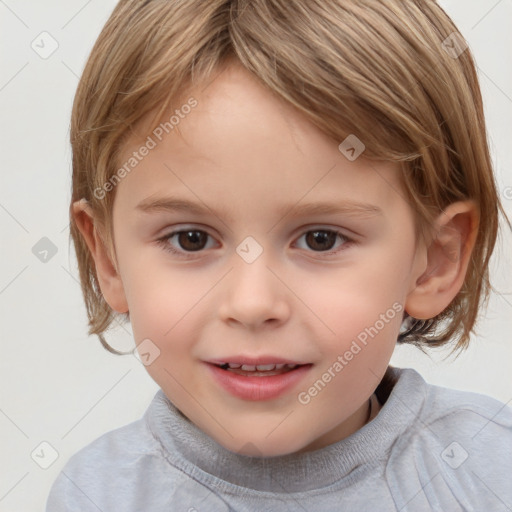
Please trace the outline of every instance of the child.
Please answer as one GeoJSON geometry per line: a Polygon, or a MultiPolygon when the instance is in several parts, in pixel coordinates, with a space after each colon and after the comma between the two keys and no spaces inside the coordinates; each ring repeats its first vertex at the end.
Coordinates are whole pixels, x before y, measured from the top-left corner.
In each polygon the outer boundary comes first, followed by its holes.
{"type": "Polygon", "coordinates": [[[72,114],[73,182],[71,226],[91,331],[113,352],[103,335],[117,315],[130,320],[141,363],[161,388],[141,420],[104,435],[72,457],[52,487],[47,511],[432,511],[499,511],[512,509],[512,413],[504,404],[479,394],[451,390],[427,384],[416,371],[388,366],[396,342],[464,349],[490,288],[488,266],[497,235],[500,206],[487,145],[481,97],[472,56],[453,23],[437,4],[429,0],[122,0],[116,7],[94,47],[78,87],[72,114]]]}

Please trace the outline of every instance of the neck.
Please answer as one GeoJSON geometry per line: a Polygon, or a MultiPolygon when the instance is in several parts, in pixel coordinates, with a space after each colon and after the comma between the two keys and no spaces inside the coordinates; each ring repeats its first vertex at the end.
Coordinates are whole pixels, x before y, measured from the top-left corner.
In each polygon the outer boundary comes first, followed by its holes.
{"type": "Polygon", "coordinates": [[[361,428],[374,418],[378,413],[380,406],[374,394],[372,394],[370,398],[351,416],[345,420],[342,424],[338,425],[328,432],[303,448],[295,453],[303,453],[320,449],[337,442],[349,436],[361,428]]]}

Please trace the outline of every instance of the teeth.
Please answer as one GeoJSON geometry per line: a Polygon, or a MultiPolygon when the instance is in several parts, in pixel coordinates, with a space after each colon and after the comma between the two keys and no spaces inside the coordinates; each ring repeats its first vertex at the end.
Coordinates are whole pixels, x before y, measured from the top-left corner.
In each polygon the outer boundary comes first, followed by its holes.
{"type": "Polygon", "coordinates": [[[226,366],[232,369],[239,369],[243,371],[269,371],[280,370],[285,367],[291,369],[293,369],[300,365],[294,364],[277,364],[255,365],[245,365],[247,364],[242,365],[237,363],[224,363],[226,364],[221,366],[226,366]]]}
{"type": "Polygon", "coordinates": [[[275,364],[269,364],[265,365],[257,365],[256,367],[258,371],[263,371],[274,370],[276,366],[275,364]]]}

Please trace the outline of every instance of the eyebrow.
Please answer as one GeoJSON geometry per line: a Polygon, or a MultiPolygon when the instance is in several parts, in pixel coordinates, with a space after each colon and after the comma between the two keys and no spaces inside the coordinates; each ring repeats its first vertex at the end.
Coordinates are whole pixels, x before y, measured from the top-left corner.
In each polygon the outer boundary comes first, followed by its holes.
{"type": "MultiPolygon", "coordinates": [[[[353,217],[368,218],[378,216],[383,214],[382,209],[376,205],[348,200],[341,200],[337,202],[296,203],[289,205],[281,205],[276,211],[278,215],[282,217],[289,216],[299,216],[328,215],[340,214],[353,217]]],[[[138,204],[136,209],[146,213],[165,212],[184,212],[201,216],[215,215],[220,218],[222,215],[215,211],[204,205],[180,198],[174,197],[149,197],[138,204]]],[[[230,216],[226,215],[227,220],[231,220],[230,216]]]]}

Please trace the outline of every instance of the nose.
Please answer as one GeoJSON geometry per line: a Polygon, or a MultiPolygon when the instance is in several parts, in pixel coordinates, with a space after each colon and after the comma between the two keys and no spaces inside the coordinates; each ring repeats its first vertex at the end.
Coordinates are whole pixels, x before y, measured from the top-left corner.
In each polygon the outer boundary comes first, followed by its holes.
{"type": "Polygon", "coordinates": [[[238,324],[250,329],[255,330],[272,325],[276,326],[285,323],[290,314],[290,297],[291,293],[284,283],[285,279],[279,277],[279,271],[270,267],[264,251],[255,262],[249,263],[235,256],[234,266],[222,284],[221,302],[219,308],[220,317],[225,323],[238,324]]]}

